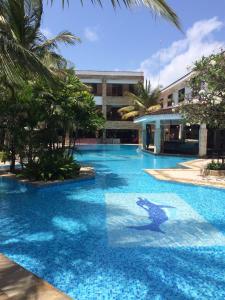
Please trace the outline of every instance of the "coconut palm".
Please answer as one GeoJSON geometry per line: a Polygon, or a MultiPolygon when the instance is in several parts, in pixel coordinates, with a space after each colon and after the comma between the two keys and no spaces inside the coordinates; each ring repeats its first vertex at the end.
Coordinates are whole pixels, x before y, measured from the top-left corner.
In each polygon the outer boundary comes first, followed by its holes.
{"type": "MultiPolygon", "coordinates": [[[[57,42],[72,43],[79,40],[69,32],[64,32],[60,34],[54,39],[47,40],[40,31],[40,26],[43,9],[43,0],[0,0],[0,74],[0,78],[5,77],[7,81],[15,82],[16,79],[23,77],[23,74],[31,73],[42,76],[49,80],[52,76],[50,70],[44,65],[39,55],[40,51],[43,57],[43,52],[52,50],[56,48],[57,42]]],[[[178,18],[174,11],[166,4],[165,0],[110,0],[114,7],[123,3],[127,8],[137,5],[143,5],[153,10],[155,13],[164,17],[180,28],[180,26],[178,18]]],[[[92,3],[102,4],[101,0],[91,0],[92,3]]],[[[51,58],[57,61],[59,57],[53,54],[52,53],[51,58]]],[[[63,5],[65,1],[61,0],[63,5]]],[[[48,54],[48,60],[50,57],[48,54]]]]}
{"type": "Polygon", "coordinates": [[[141,82],[137,84],[135,93],[128,92],[124,94],[134,103],[132,105],[121,108],[117,111],[121,114],[123,120],[133,119],[135,117],[146,114],[146,113],[155,111],[161,108],[161,104],[157,104],[159,99],[160,92],[159,88],[152,89],[151,86],[150,81],[146,80],[145,85],[141,82]]]}
{"type": "Polygon", "coordinates": [[[60,33],[55,38],[48,39],[44,36],[40,29],[41,20],[43,12],[42,0],[1,0],[0,11],[0,77],[3,78],[9,82],[13,82],[17,81],[30,73],[36,76],[40,76],[48,80],[53,80],[53,74],[52,70],[63,61],[62,57],[56,52],[59,43],[72,44],[80,40],[67,30],[60,33]],[[50,65],[50,59],[52,64],[50,68],[45,65],[46,61],[50,65]]]}

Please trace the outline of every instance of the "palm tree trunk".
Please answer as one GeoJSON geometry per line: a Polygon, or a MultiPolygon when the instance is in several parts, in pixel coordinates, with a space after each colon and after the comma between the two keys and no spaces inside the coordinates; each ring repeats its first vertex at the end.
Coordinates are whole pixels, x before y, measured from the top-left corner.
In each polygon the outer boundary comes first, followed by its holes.
{"type": "Polygon", "coordinates": [[[10,167],[10,171],[11,173],[15,173],[15,167],[16,157],[16,153],[15,149],[14,142],[12,142],[11,147],[11,155],[10,159],[11,157],[10,161],[11,159],[10,167]]]}
{"type": "Polygon", "coordinates": [[[65,131],[62,136],[62,148],[64,151],[65,147],[66,137],[65,131]]]}

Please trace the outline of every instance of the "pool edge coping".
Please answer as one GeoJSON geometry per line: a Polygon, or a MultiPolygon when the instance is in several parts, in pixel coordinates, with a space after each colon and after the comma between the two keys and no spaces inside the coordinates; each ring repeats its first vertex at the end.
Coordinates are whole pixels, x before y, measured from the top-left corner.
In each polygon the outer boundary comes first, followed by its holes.
{"type": "Polygon", "coordinates": [[[64,293],[60,290],[49,283],[23,267],[19,264],[12,260],[2,253],[0,253],[0,269],[3,274],[5,274],[3,279],[0,283],[0,296],[4,297],[3,299],[7,300],[16,297],[22,298],[24,296],[28,296],[32,299],[33,295],[37,300],[72,300],[72,298],[64,293]],[[28,292],[31,295],[27,295],[28,292]],[[13,277],[13,282],[11,281],[13,277]]]}
{"type": "Polygon", "coordinates": [[[170,169],[172,168],[164,169],[144,169],[144,172],[158,180],[170,182],[174,182],[178,183],[187,184],[198,186],[214,188],[225,189],[225,181],[223,182],[208,181],[198,180],[190,178],[185,178],[169,176],[171,175],[175,172],[179,173],[182,172],[188,173],[190,172],[195,173],[199,175],[201,175],[201,168],[200,166],[196,166],[196,162],[200,162],[204,160],[202,159],[193,159],[195,160],[190,160],[185,162],[181,162],[178,164],[184,168],[178,169],[180,168],[176,168],[170,169]]]}
{"type": "Polygon", "coordinates": [[[23,179],[17,178],[15,174],[6,171],[1,173],[0,174],[0,179],[1,177],[14,180],[19,183],[25,184],[30,186],[38,188],[45,187],[57,186],[58,185],[73,183],[87,181],[93,179],[95,179],[95,169],[93,168],[94,167],[82,165],[80,171],[81,172],[78,177],[70,179],[62,180],[46,181],[48,182],[42,181],[30,181],[27,179],[23,179]]]}

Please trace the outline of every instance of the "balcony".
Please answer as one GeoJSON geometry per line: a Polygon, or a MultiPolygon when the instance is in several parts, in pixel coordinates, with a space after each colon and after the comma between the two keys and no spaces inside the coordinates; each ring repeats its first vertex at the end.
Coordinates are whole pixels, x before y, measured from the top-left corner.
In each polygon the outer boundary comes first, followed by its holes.
{"type": "Polygon", "coordinates": [[[139,129],[141,125],[133,123],[133,121],[111,121],[107,120],[105,124],[105,128],[108,129],[139,129]]]}

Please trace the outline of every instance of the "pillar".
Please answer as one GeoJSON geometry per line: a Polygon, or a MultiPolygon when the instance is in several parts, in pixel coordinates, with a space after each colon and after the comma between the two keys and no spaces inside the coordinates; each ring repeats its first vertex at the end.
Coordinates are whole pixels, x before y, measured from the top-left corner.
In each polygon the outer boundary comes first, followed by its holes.
{"type": "Polygon", "coordinates": [[[142,129],[138,129],[138,141],[139,145],[142,145],[142,129]]]}
{"type": "Polygon", "coordinates": [[[161,151],[161,131],[160,120],[157,120],[155,124],[154,139],[154,152],[155,154],[159,154],[161,151]]]}
{"type": "Polygon", "coordinates": [[[141,140],[142,148],[145,149],[146,147],[146,124],[143,124],[142,129],[142,133],[141,140]]]}
{"type": "Polygon", "coordinates": [[[184,128],[183,124],[180,124],[179,127],[179,140],[183,140],[183,134],[184,128]]]}
{"type": "Polygon", "coordinates": [[[206,156],[207,154],[207,131],[206,124],[201,124],[199,130],[199,156],[202,157],[206,156]]]}
{"type": "MultiPolygon", "coordinates": [[[[103,78],[102,83],[102,113],[105,119],[107,120],[107,103],[106,99],[107,95],[107,83],[105,78],[103,78]]],[[[104,127],[103,132],[103,138],[105,141],[106,137],[106,130],[104,127]]]]}
{"type": "Polygon", "coordinates": [[[175,107],[177,105],[179,101],[178,96],[178,91],[175,91],[173,94],[173,100],[175,107]]]}
{"type": "Polygon", "coordinates": [[[70,134],[68,130],[66,133],[65,141],[65,145],[68,146],[70,142],[70,134]]]}

